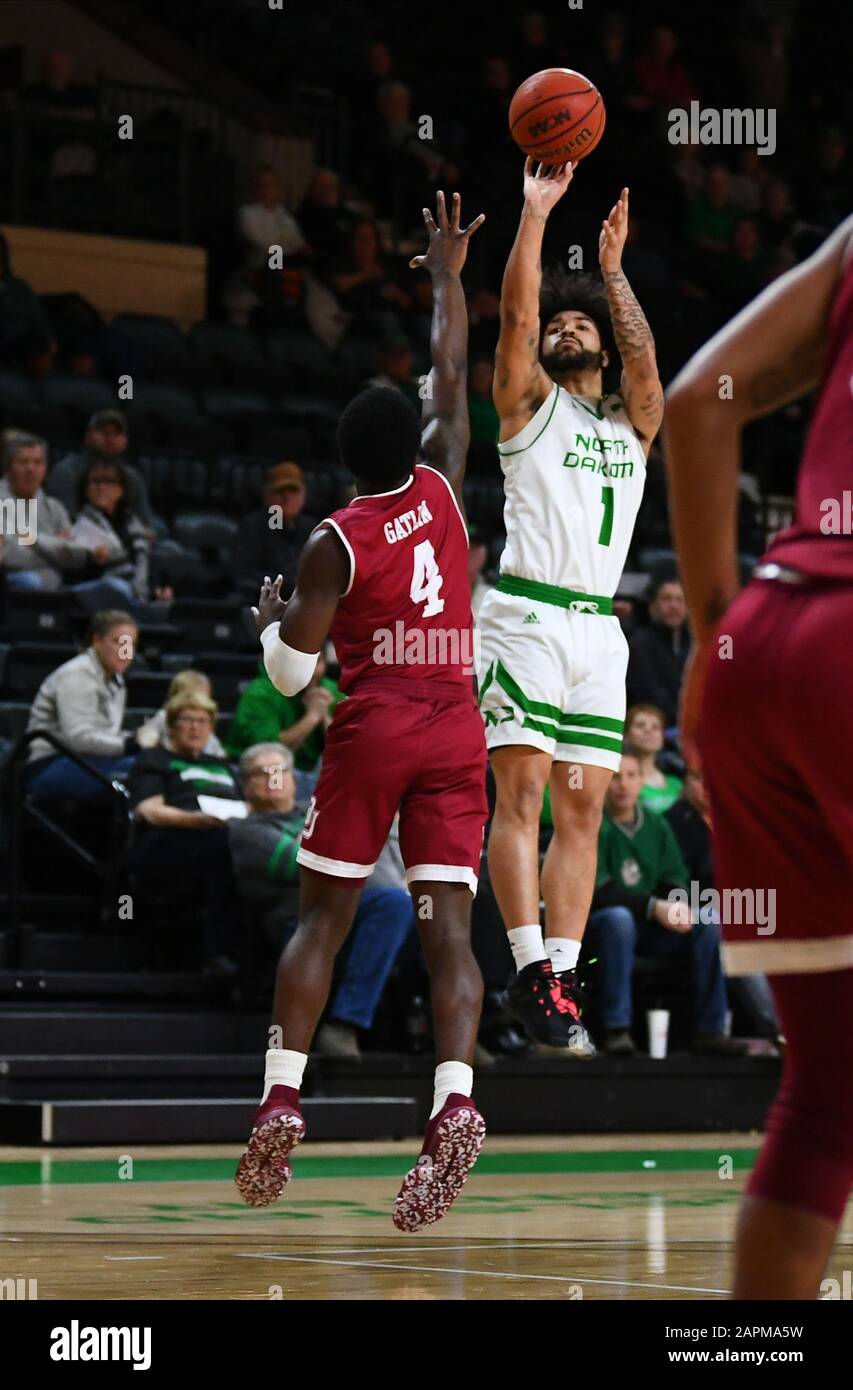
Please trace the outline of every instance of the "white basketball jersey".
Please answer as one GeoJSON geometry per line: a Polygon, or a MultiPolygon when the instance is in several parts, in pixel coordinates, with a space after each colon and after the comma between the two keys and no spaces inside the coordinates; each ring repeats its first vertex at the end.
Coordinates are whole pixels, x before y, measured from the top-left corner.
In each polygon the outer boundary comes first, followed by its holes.
{"type": "Polygon", "coordinates": [[[507,542],[501,560],[500,572],[563,588],[612,598],[622,574],[645,484],[646,464],[641,442],[627,418],[621,397],[609,394],[598,403],[589,398],[571,395],[557,385],[522,431],[499,445],[506,497],[504,514],[507,542]]]}

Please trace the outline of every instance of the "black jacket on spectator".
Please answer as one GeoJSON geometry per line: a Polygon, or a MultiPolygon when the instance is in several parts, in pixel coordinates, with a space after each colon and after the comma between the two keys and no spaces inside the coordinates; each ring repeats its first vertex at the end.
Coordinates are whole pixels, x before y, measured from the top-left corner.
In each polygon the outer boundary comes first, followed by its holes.
{"type": "Polygon", "coordinates": [[[689,874],[690,881],[698,883],[700,892],[713,886],[713,865],[710,828],[697,810],[681,796],[664,814],[669,822],[677,840],[689,874]]]}
{"type": "Polygon", "coordinates": [[[294,588],[300,554],[317,521],[301,514],[291,523],[285,522],[281,529],[270,527],[268,510],[263,508],[247,515],[242,521],[236,547],[238,569],[236,577],[239,589],[256,597],[265,576],[275,577],[279,574],[283,575],[282,595],[288,597],[294,588]]]}
{"type": "Polygon", "coordinates": [[[131,771],[129,789],[132,808],[151,796],[162,795],[167,805],[188,811],[202,810],[198,799],[201,795],[242,802],[243,796],[231,766],[227,760],[203,754],[195,760],[189,760],[161,746],[143,752],[136,760],[131,771]]]}
{"type": "Polygon", "coordinates": [[[628,704],[651,703],[660,707],[664,712],[668,726],[677,723],[678,700],[684,668],[691,644],[687,623],[676,629],[657,623],[650,623],[645,627],[639,628],[634,632],[629,645],[630,652],[627,679],[628,704]]]}

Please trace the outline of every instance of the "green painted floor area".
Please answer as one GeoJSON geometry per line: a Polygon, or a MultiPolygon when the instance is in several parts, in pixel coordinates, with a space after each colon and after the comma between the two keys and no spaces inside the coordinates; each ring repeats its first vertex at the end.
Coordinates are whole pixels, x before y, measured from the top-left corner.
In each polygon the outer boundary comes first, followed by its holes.
{"type": "MultiPolygon", "coordinates": [[[[540,1152],[484,1153],[477,1163],[477,1175],[496,1175],[598,1173],[634,1173],[647,1171],[719,1173],[720,1159],[728,1156],[738,1171],[751,1168],[758,1152],[758,1147],[719,1149],[626,1150],[571,1152],[540,1152]]],[[[120,1160],[53,1160],[48,1153],[41,1160],[0,1161],[0,1186],[23,1186],[114,1183],[117,1177],[120,1160]]],[[[135,1183],[233,1181],[235,1159],[209,1158],[169,1158],[133,1161],[133,1178],[135,1183]]],[[[334,1157],[307,1154],[298,1158],[300,1177],[333,1179],[400,1176],[401,1155],[374,1155],[334,1157]]]]}

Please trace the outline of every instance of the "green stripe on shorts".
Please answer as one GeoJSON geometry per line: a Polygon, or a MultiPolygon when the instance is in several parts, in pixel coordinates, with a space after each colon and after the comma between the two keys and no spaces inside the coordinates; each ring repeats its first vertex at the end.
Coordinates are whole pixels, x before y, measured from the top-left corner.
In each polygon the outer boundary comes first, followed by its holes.
{"type": "MultiPolygon", "coordinates": [[[[526,695],[507,671],[502,662],[498,661],[494,677],[503,690],[527,715],[538,716],[552,721],[558,725],[573,725],[579,728],[589,728],[621,735],[624,731],[624,720],[589,714],[566,714],[553,705],[533,700],[526,695]]],[[[613,751],[620,751],[621,744],[607,739],[603,744],[591,744],[590,746],[611,747],[613,751]]],[[[583,743],[588,740],[583,736],[579,735],[573,739],[561,740],[583,743]]],[[[529,727],[537,727],[533,723],[529,727]]]]}

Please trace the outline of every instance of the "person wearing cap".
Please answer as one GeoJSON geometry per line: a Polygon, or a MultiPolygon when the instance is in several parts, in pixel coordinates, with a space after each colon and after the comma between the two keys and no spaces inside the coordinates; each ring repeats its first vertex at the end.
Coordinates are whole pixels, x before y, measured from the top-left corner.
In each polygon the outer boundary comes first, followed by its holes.
{"type": "Polygon", "coordinates": [[[303,547],[315,524],[315,520],[303,515],[306,493],[304,478],[301,468],[294,462],[282,462],[272,467],[265,476],[262,494],[263,507],[246,515],[242,522],[236,548],[237,565],[236,584],[240,595],[254,602],[265,576],[283,575],[282,593],[286,598],[293,590],[299,557],[303,547]]]}
{"type": "Polygon", "coordinates": [[[141,473],[127,461],[129,439],[126,416],[117,408],[108,408],[97,412],[91,417],[84,437],[82,450],[64,456],[51,469],[45,487],[48,494],[60,501],[72,517],[76,515],[81,482],[91,464],[98,462],[122,464],[127,484],[127,501],[129,510],[137,516],[153,540],[156,535],[156,518],[151,506],[145,481],[141,473]]]}

